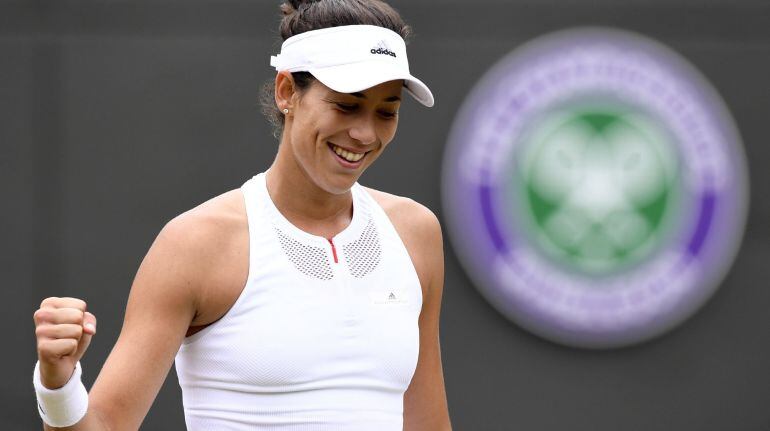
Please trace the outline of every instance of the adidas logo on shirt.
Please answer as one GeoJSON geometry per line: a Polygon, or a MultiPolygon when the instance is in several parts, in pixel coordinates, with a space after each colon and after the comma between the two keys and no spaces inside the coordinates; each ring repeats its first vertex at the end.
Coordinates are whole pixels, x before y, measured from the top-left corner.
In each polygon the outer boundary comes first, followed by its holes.
{"type": "Polygon", "coordinates": [[[389,290],[387,291],[374,291],[369,293],[371,300],[372,305],[389,306],[407,304],[409,303],[408,296],[403,290],[389,290]]]}

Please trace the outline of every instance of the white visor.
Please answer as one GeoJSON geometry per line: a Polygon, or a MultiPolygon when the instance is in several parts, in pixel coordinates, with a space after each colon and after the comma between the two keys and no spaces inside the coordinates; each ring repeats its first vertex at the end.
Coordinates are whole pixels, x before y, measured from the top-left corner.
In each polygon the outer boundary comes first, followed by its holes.
{"type": "Polygon", "coordinates": [[[348,25],[309,31],[291,37],[283,42],[280,55],[271,57],[271,64],[277,71],[308,72],[325,85],[335,91],[342,93],[360,92],[384,82],[395,80],[403,80],[407,92],[423,105],[430,107],[434,105],[434,98],[428,87],[421,81],[410,74],[404,40],[396,33],[383,27],[368,25],[348,25]]]}

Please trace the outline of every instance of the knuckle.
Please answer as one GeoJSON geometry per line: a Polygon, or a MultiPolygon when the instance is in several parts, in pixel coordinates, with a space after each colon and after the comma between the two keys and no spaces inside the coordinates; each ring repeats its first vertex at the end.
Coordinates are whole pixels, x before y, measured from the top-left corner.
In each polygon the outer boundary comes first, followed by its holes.
{"type": "Polygon", "coordinates": [[[57,300],[58,302],[59,298],[57,297],[48,297],[44,299],[43,300],[40,305],[40,308],[50,307],[54,305],[57,300]]]}
{"type": "Polygon", "coordinates": [[[38,325],[42,322],[43,310],[41,309],[37,309],[33,314],[33,321],[34,321],[36,325],[38,325]]]}
{"type": "Polygon", "coordinates": [[[58,310],[57,311],[57,322],[62,323],[68,323],[79,324],[83,322],[84,312],[81,310],[73,308],[63,308],[58,310]]]}
{"type": "Polygon", "coordinates": [[[72,308],[78,309],[82,311],[85,311],[86,307],[86,302],[78,298],[68,297],[64,297],[66,298],[61,298],[66,301],[66,306],[72,308]]]}
{"type": "Polygon", "coordinates": [[[46,327],[49,325],[42,325],[36,327],[35,332],[36,338],[40,339],[46,337],[47,335],[48,328],[46,327]]]}
{"type": "Polygon", "coordinates": [[[48,322],[51,318],[51,314],[50,310],[46,309],[39,309],[34,313],[33,318],[34,322],[35,320],[36,325],[40,325],[45,323],[48,322]]]}
{"type": "Polygon", "coordinates": [[[75,298],[71,298],[72,302],[74,308],[77,308],[81,310],[81,311],[85,311],[87,305],[85,301],[81,299],[75,298]]]}

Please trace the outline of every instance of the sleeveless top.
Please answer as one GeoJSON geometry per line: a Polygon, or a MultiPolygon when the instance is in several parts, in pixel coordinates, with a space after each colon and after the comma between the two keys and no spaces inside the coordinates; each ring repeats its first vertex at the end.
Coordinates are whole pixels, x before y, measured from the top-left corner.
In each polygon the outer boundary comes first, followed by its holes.
{"type": "Polygon", "coordinates": [[[418,319],[422,304],[422,292],[415,269],[404,245],[384,211],[358,183],[352,187],[353,217],[349,226],[333,238],[328,239],[307,233],[292,225],[275,207],[267,191],[263,172],[247,181],[242,187],[248,219],[249,239],[249,265],[248,278],[242,293],[224,316],[199,332],[185,339],[176,356],[175,365],[183,396],[184,413],[188,430],[375,431],[401,431],[403,426],[403,396],[415,371],[419,349],[418,319]]]}

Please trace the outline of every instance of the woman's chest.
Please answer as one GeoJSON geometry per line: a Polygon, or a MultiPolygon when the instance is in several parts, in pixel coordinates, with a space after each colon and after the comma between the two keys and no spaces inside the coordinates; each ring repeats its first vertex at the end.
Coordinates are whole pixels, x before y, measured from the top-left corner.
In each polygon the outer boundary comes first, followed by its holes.
{"type": "Polygon", "coordinates": [[[363,384],[367,381],[390,382],[399,388],[408,385],[414,371],[419,352],[419,331],[418,320],[421,307],[421,292],[416,277],[405,278],[383,271],[370,274],[365,280],[340,275],[329,280],[310,280],[291,271],[263,271],[251,276],[242,294],[224,317],[213,325],[188,347],[197,350],[196,354],[215,362],[223,380],[241,382],[249,387],[274,388],[308,384],[317,385],[363,384]]]}

